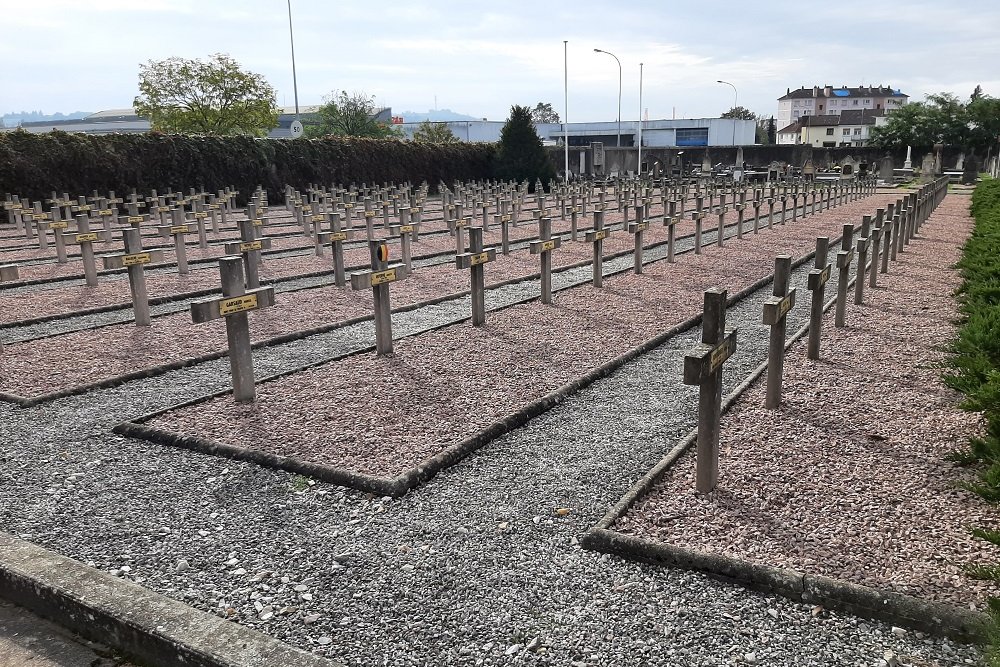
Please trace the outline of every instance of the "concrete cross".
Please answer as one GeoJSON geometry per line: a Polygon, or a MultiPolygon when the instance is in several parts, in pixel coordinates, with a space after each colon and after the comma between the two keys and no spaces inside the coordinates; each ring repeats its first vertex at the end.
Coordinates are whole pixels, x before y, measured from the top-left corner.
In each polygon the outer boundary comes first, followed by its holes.
{"type": "Polygon", "coordinates": [[[150,263],[163,263],[163,250],[143,251],[140,229],[123,229],[124,244],[124,253],[107,255],[102,258],[105,269],[127,267],[136,326],[151,326],[151,319],[146,284],[144,274],[144,265],[150,263]]]}
{"type": "Polygon", "coordinates": [[[718,481],[719,455],[719,436],[721,413],[722,383],[722,370],[724,362],[736,351],[736,330],[725,331],[727,291],[713,287],[704,293],[703,333],[701,345],[692,349],[685,355],[683,378],[685,384],[699,386],[699,404],[696,455],[696,489],[698,493],[708,493],[715,489],[718,481]]]}
{"type": "Polygon", "coordinates": [[[792,257],[788,255],[776,256],[772,297],[764,303],[763,314],[763,324],[770,326],[770,331],[767,364],[765,407],[769,409],[776,409],[781,403],[783,364],[786,333],[786,315],[795,305],[796,289],[789,290],[792,257]]]}
{"type": "Polygon", "coordinates": [[[496,260],[496,248],[483,248],[483,228],[469,227],[469,252],[456,255],[456,267],[461,270],[469,268],[471,276],[472,326],[482,326],[485,322],[485,288],[484,265],[496,260]]]}
{"type": "Polygon", "coordinates": [[[818,237],[816,241],[816,247],[814,268],[808,273],[807,286],[812,294],[807,350],[807,358],[818,361],[819,355],[825,290],[825,286],[831,275],[831,265],[827,263],[829,237],[818,237]]]}
{"type": "Polygon", "coordinates": [[[610,230],[604,228],[604,212],[603,205],[595,205],[593,213],[594,215],[594,227],[592,231],[588,231],[585,236],[585,241],[593,245],[593,286],[598,288],[602,287],[603,279],[603,240],[610,237],[611,233],[610,230]]]}
{"type": "Polygon", "coordinates": [[[393,346],[389,287],[390,283],[404,279],[409,275],[405,265],[388,263],[389,253],[386,241],[370,241],[369,246],[371,257],[371,270],[351,273],[351,289],[358,290],[372,288],[374,300],[374,321],[376,337],[376,355],[381,356],[393,353],[393,346]]]}
{"type": "Polygon", "coordinates": [[[246,289],[245,285],[242,258],[226,256],[219,259],[222,284],[222,297],[192,301],[190,308],[193,324],[202,323],[225,317],[232,379],[234,400],[239,403],[252,402],[255,398],[255,386],[248,316],[249,312],[272,306],[274,302],[274,287],[246,289]]]}
{"type": "Polygon", "coordinates": [[[539,240],[530,242],[530,254],[539,254],[541,261],[540,279],[541,285],[541,302],[546,305],[552,302],[552,288],[551,284],[552,270],[552,251],[560,247],[561,243],[561,237],[551,238],[551,218],[544,217],[539,220],[539,240]]]}
{"type": "Polygon", "coordinates": [[[838,279],[838,286],[835,309],[835,326],[839,328],[846,326],[846,316],[847,294],[850,278],[850,267],[854,254],[853,244],[854,228],[851,223],[843,225],[841,248],[837,255],[838,279]]]}

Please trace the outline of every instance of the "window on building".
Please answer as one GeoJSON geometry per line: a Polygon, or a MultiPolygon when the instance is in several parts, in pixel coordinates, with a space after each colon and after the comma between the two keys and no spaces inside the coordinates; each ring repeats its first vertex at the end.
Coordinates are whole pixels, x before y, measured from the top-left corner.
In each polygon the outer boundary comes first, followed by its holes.
{"type": "Polygon", "coordinates": [[[676,146],[708,146],[708,128],[678,128],[676,131],[676,146]]]}
{"type": "Polygon", "coordinates": [[[843,128],[842,133],[845,136],[849,136],[851,133],[851,129],[849,128],[843,128]]]}
{"type": "Polygon", "coordinates": [[[834,135],[834,128],[831,127],[826,129],[826,134],[830,136],[834,135]]]}
{"type": "Polygon", "coordinates": [[[853,100],[853,104],[854,106],[858,106],[859,104],[859,100],[853,100]]]}
{"type": "Polygon", "coordinates": [[[794,102],[794,106],[797,107],[801,106],[800,105],[800,101],[799,100],[795,100],[794,102]]]}
{"type": "Polygon", "coordinates": [[[862,133],[862,128],[854,128],[854,135],[861,135],[862,133]]]}

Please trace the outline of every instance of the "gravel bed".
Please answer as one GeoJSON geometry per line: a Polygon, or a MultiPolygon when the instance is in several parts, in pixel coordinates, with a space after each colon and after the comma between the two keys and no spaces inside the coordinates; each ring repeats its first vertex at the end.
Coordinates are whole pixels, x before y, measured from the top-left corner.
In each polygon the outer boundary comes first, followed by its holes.
{"type": "Polygon", "coordinates": [[[700,311],[703,290],[720,283],[735,293],[770,273],[773,265],[769,260],[779,250],[797,257],[808,253],[817,230],[786,226],[786,234],[762,234],[724,250],[709,247],[703,255],[686,257],[682,263],[652,265],[643,275],[623,274],[610,279],[604,289],[577,288],[561,294],[554,308],[534,302],[493,314],[484,327],[453,326],[398,343],[394,356],[380,359],[371,354],[348,358],[261,385],[255,405],[237,405],[228,395],[157,417],[148,426],[242,447],[383,477],[393,477],[479,431],[499,419],[700,311]],[[545,322],[550,334],[538,339],[537,322],[545,322]],[[371,396],[380,396],[379,407],[373,410],[371,396]]]}
{"type": "MultiPolygon", "coordinates": [[[[224,321],[218,320],[197,326],[191,324],[186,313],[176,312],[155,318],[152,328],[138,328],[128,324],[107,326],[94,330],[75,330],[62,335],[11,343],[6,348],[7,362],[0,370],[0,392],[27,397],[88,385],[132,372],[220,351],[225,347],[224,321]]],[[[332,287],[323,288],[289,293],[273,307],[254,313],[250,318],[252,340],[259,341],[356,317],[371,315],[371,293],[357,293],[332,287]]],[[[412,273],[410,278],[392,285],[393,303],[400,306],[467,289],[468,273],[447,267],[434,267],[412,273]]],[[[776,226],[774,231],[747,237],[747,244],[758,245],[758,240],[788,236],[797,240],[804,237],[808,240],[797,255],[807,253],[816,234],[837,232],[844,216],[854,216],[852,208],[863,209],[867,202],[857,202],[826,215],[810,218],[811,224],[776,226]]],[[[525,275],[535,270],[537,260],[528,255],[510,255],[490,265],[487,274],[491,282],[525,275]]],[[[557,254],[561,262],[588,257],[589,244],[569,244],[557,254]]],[[[626,248],[632,241],[621,234],[606,242],[608,252],[626,248]]],[[[581,282],[591,269],[584,267],[575,271],[574,277],[581,282]]],[[[730,244],[726,251],[738,250],[743,244],[730,244]]],[[[619,265],[628,266],[628,258],[619,258],[619,265]]],[[[45,331],[49,322],[33,328],[45,331]]],[[[520,298],[529,298],[535,294],[529,293],[520,298]]]]}
{"type": "MultiPolygon", "coordinates": [[[[642,357],[436,477],[417,492],[391,502],[277,471],[110,435],[112,424],[188,398],[193,387],[209,391],[227,386],[226,359],[24,410],[0,403],[0,420],[9,430],[0,444],[0,527],[192,605],[213,612],[350,665],[643,665],[671,666],[735,664],[873,666],[886,657],[913,665],[972,664],[977,651],[944,640],[893,634],[886,625],[825,612],[813,618],[811,607],[757,594],[691,573],[631,563],[580,549],[575,540],[694,424],[695,391],[678,383],[683,352],[697,337],[693,331],[642,357]]],[[[741,328],[740,349],[725,367],[728,392],[763,358],[767,334],[758,324],[767,289],[729,311],[730,324],[741,328]]],[[[296,364],[298,355],[282,355],[287,347],[330,346],[329,339],[317,338],[259,351],[256,365],[273,371],[296,364]]]]}
{"type": "Polygon", "coordinates": [[[972,537],[968,527],[1000,528],[999,511],[958,485],[974,480],[974,473],[943,458],[980,430],[977,416],[957,409],[960,397],[941,383],[940,374],[947,344],[953,339],[958,311],[952,294],[962,281],[953,267],[972,225],[963,201],[950,199],[893,266],[883,288],[868,293],[864,307],[852,307],[847,329],[833,329],[832,313],[824,325],[823,359],[815,363],[805,359],[805,340],[793,345],[785,362],[783,407],[777,411],[764,410],[762,380],[748,390],[722,421],[720,487],[710,495],[693,493],[694,455],[688,452],[615,526],[617,530],[656,541],[835,578],[932,600],[984,610],[987,596],[998,595],[1000,584],[970,579],[962,570],[963,565],[997,562],[999,547],[972,537]]]}

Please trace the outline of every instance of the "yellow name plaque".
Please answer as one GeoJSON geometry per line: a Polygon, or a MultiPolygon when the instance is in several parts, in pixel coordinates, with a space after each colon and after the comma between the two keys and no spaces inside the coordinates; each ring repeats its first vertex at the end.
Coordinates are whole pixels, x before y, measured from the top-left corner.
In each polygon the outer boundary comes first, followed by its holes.
{"type": "Polygon", "coordinates": [[[258,304],[257,294],[250,294],[221,300],[219,303],[219,311],[221,316],[225,316],[256,309],[258,304]]]}
{"type": "Polygon", "coordinates": [[[371,285],[374,286],[394,281],[396,280],[396,268],[384,270],[371,273],[371,285]]]}
{"type": "Polygon", "coordinates": [[[125,266],[129,266],[149,263],[151,259],[150,255],[147,251],[146,253],[127,254],[122,257],[124,267],[125,266]]]}

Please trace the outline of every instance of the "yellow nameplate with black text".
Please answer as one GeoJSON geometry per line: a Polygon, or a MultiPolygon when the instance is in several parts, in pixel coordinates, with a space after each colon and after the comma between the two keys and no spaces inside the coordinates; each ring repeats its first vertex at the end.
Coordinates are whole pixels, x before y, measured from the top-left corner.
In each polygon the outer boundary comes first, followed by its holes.
{"type": "Polygon", "coordinates": [[[260,240],[256,240],[251,242],[241,242],[240,247],[240,252],[245,252],[257,250],[262,250],[262,244],[260,240]]]}
{"type": "Polygon", "coordinates": [[[92,232],[90,233],[86,233],[76,234],[75,239],[75,243],[93,242],[98,240],[98,236],[97,233],[92,232]]]}
{"type": "Polygon", "coordinates": [[[469,255],[469,266],[475,266],[489,262],[489,253],[485,252],[469,255]]]}
{"type": "Polygon", "coordinates": [[[204,212],[196,212],[194,215],[195,219],[205,219],[208,217],[208,213],[204,212]]]}
{"type": "Polygon", "coordinates": [[[316,214],[311,216],[311,221],[314,222],[321,222],[325,220],[325,215],[321,214],[316,214]]]}
{"type": "Polygon", "coordinates": [[[149,253],[145,252],[146,253],[127,254],[122,257],[124,267],[148,263],[151,261],[151,257],[149,253]]]}
{"type": "Polygon", "coordinates": [[[54,230],[59,229],[65,229],[68,227],[68,223],[65,221],[52,221],[48,226],[49,228],[54,230]]]}
{"type": "Polygon", "coordinates": [[[732,355],[735,350],[735,340],[730,337],[721,345],[713,350],[710,355],[708,373],[713,373],[720,368],[723,363],[732,355]]]}
{"type": "Polygon", "coordinates": [[[555,248],[556,242],[555,240],[547,240],[539,244],[539,252],[545,252],[553,250],[555,248]]]}
{"type": "Polygon", "coordinates": [[[173,234],[187,233],[191,230],[188,225],[176,225],[170,227],[170,233],[173,234]]]}
{"type": "Polygon", "coordinates": [[[129,224],[140,223],[144,222],[145,220],[144,216],[128,216],[127,221],[129,224]]]}
{"type": "Polygon", "coordinates": [[[372,272],[370,282],[372,286],[376,286],[385,283],[391,282],[396,280],[396,268],[389,269],[380,271],[372,272]]]}
{"type": "Polygon", "coordinates": [[[252,294],[220,300],[219,307],[220,316],[226,316],[250,310],[256,309],[258,304],[257,294],[252,294]]]}
{"type": "Polygon", "coordinates": [[[333,232],[329,233],[329,242],[339,241],[343,241],[347,239],[347,233],[342,231],[340,232],[333,232]]]}

